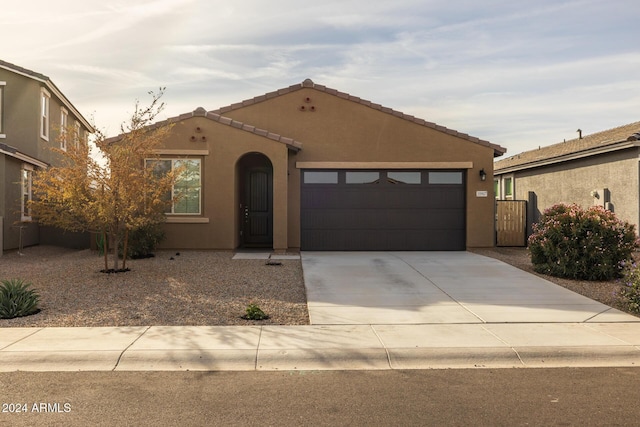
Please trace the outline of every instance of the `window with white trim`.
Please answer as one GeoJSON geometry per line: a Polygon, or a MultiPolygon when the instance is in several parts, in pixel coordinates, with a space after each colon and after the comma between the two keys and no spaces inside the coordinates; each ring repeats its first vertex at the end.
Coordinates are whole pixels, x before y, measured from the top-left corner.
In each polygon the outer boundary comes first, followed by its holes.
{"type": "Polygon", "coordinates": [[[513,200],[514,198],[514,182],[513,177],[506,177],[504,178],[503,179],[503,189],[504,199],[507,200],[513,200]]]}
{"type": "Polygon", "coordinates": [[[494,179],[494,193],[496,200],[500,200],[500,183],[499,179],[494,179]]]}
{"type": "Polygon", "coordinates": [[[21,221],[31,221],[31,210],[28,203],[32,200],[32,180],[33,168],[29,165],[24,164],[22,168],[21,175],[21,191],[22,195],[21,200],[21,221]]]}
{"type": "Polygon", "coordinates": [[[165,195],[167,199],[175,199],[175,202],[164,212],[168,214],[193,215],[197,215],[201,214],[201,159],[160,159],[156,160],[146,160],[147,167],[153,167],[155,173],[162,175],[179,168],[180,172],[177,177],[170,194],[165,195]]]}
{"type": "Polygon", "coordinates": [[[82,143],[86,137],[87,136],[82,133],[80,122],[76,121],[74,124],[74,136],[73,141],[76,148],[77,148],[81,141],[82,143]]]}
{"type": "Polygon", "coordinates": [[[2,81],[0,81],[0,138],[5,138],[4,119],[4,99],[6,82],[2,81]]]}
{"type": "Polygon", "coordinates": [[[61,108],[60,125],[60,148],[65,151],[67,150],[68,136],[67,128],[68,124],[68,112],[65,108],[61,108]]]}
{"type": "Polygon", "coordinates": [[[41,137],[46,140],[50,139],[49,138],[49,130],[50,120],[49,116],[50,112],[50,96],[49,92],[44,89],[41,89],[41,98],[40,102],[41,118],[40,122],[41,128],[41,137]]]}

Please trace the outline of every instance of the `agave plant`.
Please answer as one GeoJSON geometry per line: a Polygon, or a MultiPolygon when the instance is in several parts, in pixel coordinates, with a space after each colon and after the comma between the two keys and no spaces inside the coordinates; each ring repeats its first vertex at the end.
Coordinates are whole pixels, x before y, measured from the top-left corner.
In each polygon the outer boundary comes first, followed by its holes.
{"type": "Polygon", "coordinates": [[[32,283],[26,283],[21,279],[12,279],[8,280],[2,280],[0,286],[0,318],[7,319],[33,314],[39,311],[38,306],[40,295],[34,290],[30,288],[32,283]]]}
{"type": "Polygon", "coordinates": [[[248,305],[246,309],[246,313],[243,317],[244,319],[251,320],[265,320],[269,318],[269,316],[264,313],[257,305],[252,303],[248,305]]]}

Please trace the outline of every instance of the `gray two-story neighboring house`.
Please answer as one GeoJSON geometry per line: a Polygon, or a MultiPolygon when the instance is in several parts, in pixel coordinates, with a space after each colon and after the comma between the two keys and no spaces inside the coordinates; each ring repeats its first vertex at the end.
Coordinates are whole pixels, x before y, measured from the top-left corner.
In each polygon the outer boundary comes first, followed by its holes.
{"type": "Polygon", "coordinates": [[[77,236],[67,235],[56,230],[40,228],[32,219],[27,203],[32,197],[32,178],[34,171],[55,164],[56,157],[49,147],[56,146],[66,150],[67,140],[60,137],[61,129],[74,128],[77,134],[85,138],[94,131],[93,127],[78,111],[50,79],[46,76],[0,60],[0,255],[5,251],[42,243],[52,243],[71,246],[84,246],[86,242],[77,242],[77,236]]]}

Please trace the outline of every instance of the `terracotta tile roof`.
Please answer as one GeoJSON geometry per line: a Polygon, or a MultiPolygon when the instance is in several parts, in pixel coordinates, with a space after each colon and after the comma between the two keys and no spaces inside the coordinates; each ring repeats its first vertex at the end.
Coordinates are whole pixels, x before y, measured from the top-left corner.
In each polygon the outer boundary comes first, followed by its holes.
{"type": "MultiPolygon", "coordinates": [[[[213,112],[207,112],[203,107],[199,107],[192,112],[182,114],[178,116],[172,117],[160,122],[155,123],[148,128],[153,129],[172,123],[176,123],[194,117],[203,117],[227,126],[258,135],[287,145],[290,150],[299,151],[302,147],[302,143],[291,138],[288,138],[278,134],[267,131],[221,115],[213,112]]],[[[111,143],[120,140],[122,135],[118,136],[109,138],[104,142],[111,143]]]]}
{"type": "Polygon", "coordinates": [[[459,137],[484,146],[491,147],[494,151],[494,157],[500,156],[506,152],[506,148],[472,136],[414,117],[370,101],[335,90],[322,85],[315,84],[311,79],[306,79],[302,83],[294,85],[224,107],[211,111],[214,113],[221,114],[258,103],[276,97],[306,88],[310,88],[354,102],[358,103],[385,113],[390,114],[426,127],[432,128],[439,131],[459,137]]]}
{"type": "Polygon", "coordinates": [[[636,141],[640,140],[640,121],[629,124],[567,141],[528,151],[495,162],[494,167],[494,173],[498,173],[505,170],[520,169],[525,169],[531,167],[539,166],[543,163],[554,163],[563,161],[578,156],[582,157],[596,153],[617,148],[621,145],[628,145],[628,141],[636,141]]]}
{"type": "Polygon", "coordinates": [[[59,89],[48,76],[19,66],[2,60],[0,60],[0,67],[15,73],[23,75],[43,83],[66,105],[90,132],[94,132],[95,130],[91,123],[88,122],[59,89]]]}

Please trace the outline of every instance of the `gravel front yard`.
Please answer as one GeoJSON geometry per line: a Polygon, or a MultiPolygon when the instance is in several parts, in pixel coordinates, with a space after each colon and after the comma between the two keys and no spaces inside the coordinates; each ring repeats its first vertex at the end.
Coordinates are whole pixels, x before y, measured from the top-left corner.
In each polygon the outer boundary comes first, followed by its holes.
{"type": "Polygon", "coordinates": [[[127,261],[130,272],[107,275],[98,271],[104,267],[103,258],[88,250],[78,251],[42,246],[25,248],[23,257],[12,251],[0,258],[0,279],[19,278],[31,282],[41,296],[41,313],[21,318],[0,319],[0,327],[83,326],[205,325],[309,324],[300,260],[281,260],[282,265],[265,266],[265,260],[232,260],[233,253],[198,251],[182,251],[178,257],[175,251],[158,251],[155,258],[127,261]],[[241,318],[250,302],[256,304],[271,318],[261,321],[249,321],[241,318]]]}
{"type": "MultiPolygon", "coordinates": [[[[177,255],[175,251],[158,251],[155,258],[128,261],[129,273],[105,274],[98,271],[104,267],[103,258],[90,251],[76,251],[44,246],[25,248],[23,257],[12,251],[0,258],[0,279],[19,278],[31,282],[41,296],[41,312],[31,316],[13,319],[0,319],[0,327],[195,325],[235,325],[268,324],[301,325],[309,323],[302,270],[299,260],[281,260],[282,265],[265,266],[265,260],[232,260],[233,253],[200,251],[185,251],[177,255]],[[250,302],[257,304],[271,318],[261,321],[249,321],[241,318],[250,302]]],[[[561,279],[537,274],[547,280],[615,308],[626,311],[617,294],[621,286],[615,282],[592,282],[561,279]]],[[[497,259],[534,274],[526,248],[488,248],[471,250],[476,253],[497,259]]]]}

